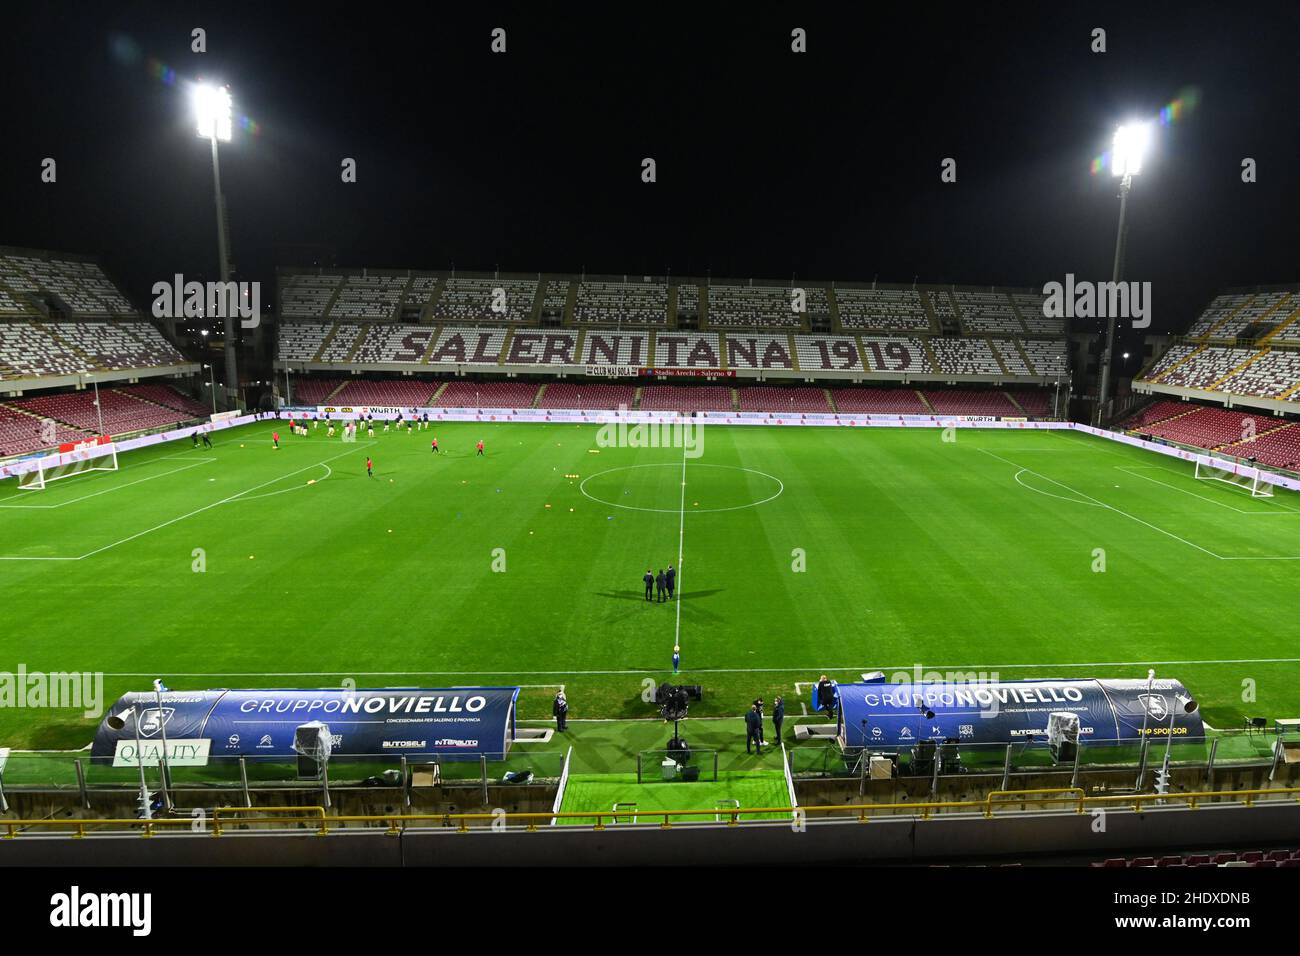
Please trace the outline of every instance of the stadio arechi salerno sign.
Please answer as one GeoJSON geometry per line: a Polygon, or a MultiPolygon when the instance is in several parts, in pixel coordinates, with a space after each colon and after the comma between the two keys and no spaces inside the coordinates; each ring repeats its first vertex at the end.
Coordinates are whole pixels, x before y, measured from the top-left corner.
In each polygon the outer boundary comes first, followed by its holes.
{"type": "Polygon", "coordinates": [[[206,742],[209,757],[295,758],[294,732],[301,725],[316,720],[328,725],[334,756],[437,756],[440,760],[502,758],[514,740],[518,687],[472,687],[439,689],[412,688],[299,690],[295,689],[167,691],[159,698],[152,692],[126,693],[109,708],[95,735],[91,755],[94,760],[112,760],[124,741],[134,742],[138,731],[143,746],[167,736],[170,756],[173,742],[206,742]],[[120,729],[109,725],[113,716],[122,717],[120,729]]]}

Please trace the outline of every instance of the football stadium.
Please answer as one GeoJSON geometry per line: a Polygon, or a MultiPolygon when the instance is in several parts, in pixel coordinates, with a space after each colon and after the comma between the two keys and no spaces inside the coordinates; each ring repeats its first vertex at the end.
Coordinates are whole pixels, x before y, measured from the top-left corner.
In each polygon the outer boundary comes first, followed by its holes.
{"type": "MultiPolygon", "coordinates": [[[[25,177],[0,257],[0,865],[575,865],[854,863],[1248,870],[1300,868],[1300,267],[1282,240],[1256,257],[1183,248],[1182,226],[1142,194],[1203,159],[1217,111],[1215,73],[1150,100],[1156,80],[1081,125],[1098,157],[1042,160],[1081,209],[1068,252],[1023,250],[993,221],[985,243],[926,231],[926,212],[881,223],[907,247],[880,253],[890,273],[811,253],[792,276],[772,267],[757,235],[730,254],[650,267],[630,221],[611,226],[608,244],[582,245],[521,213],[500,245],[486,242],[452,194],[440,193],[437,245],[399,217],[390,238],[375,231],[407,182],[399,162],[387,199],[376,159],[329,156],[326,173],[291,155],[316,133],[277,125],[256,55],[234,56],[220,31],[180,32],[164,16],[147,27],[86,23],[116,71],[107,98],[138,88],[148,116],[168,114],[183,183],[158,187],[188,203],[174,241],[120,204],[117,222],[80,229],[106,207],[61,192],[89,188],[86,147],[25,177]],[[340,181],[268,214],[248,193],[343,169],[340,181]]],[[[708,192],[638,151],[617,196],[589,169],[590,202],[635,219],[708,192]]],[[[1253,186],[1233,161],[1224,186],[1252,193],[1228,237],[1291,235],[1296,186],[1253,186]]],[[[983,172],[928,157],[916,203],[965,203],[983,172]]],[[[535,16],[501,32],[457,23],[489,59],[545,33],[535,16]]],[[[523,157],[546,152],[545,116],[510,141],[523,157]]],[[[801,56],[799,31],[778,16],[780,56],[801,56]]],[[[450,138],[447,168],[476,162],[477,147],[450,138]]],[[[147,185],[116,186],[112,203],[146,202],[147,185]]],[[[282,112],[310,108],[302,88],[284,88],[282,112]]],[[[522,82],[535,61],[523,56],[495,92],[522,82]]],[[[30,92],[34,104],[65,102],[69,92],[30,92]]],[[[791,186],[814,167],[784,167],[791,186]]]]}

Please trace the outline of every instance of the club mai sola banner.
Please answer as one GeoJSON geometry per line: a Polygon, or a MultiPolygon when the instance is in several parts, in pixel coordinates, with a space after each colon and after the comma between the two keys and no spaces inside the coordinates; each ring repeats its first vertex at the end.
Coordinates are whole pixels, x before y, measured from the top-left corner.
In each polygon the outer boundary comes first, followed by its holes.
{"type": "Polygon", "coordinates": [[[176,743],[208,742],[204,757],[293,758],[295,728],[315,720],[328,725],[333,756],[437,755],[444,759],[475,759],[482,755],[504,757],[514,737],[518,687],[474,687],[446,689],[294,689],[167,691],[159,697],[152,692],[126,693],[109,708],[95,735],[91,758],[123,760],[133,766],[136,758],[122,756],[120,744],[128,741],[134,749],[137,732],[149,762],[147,743],[167,738],[169,757],[176,743]]]}
{"type": "Polygon", "coordinates": [[[1181,681],[1169,679],[1145,680],[1137,679],[1066,679],[960,683],[856,683],[839,685],[841,731],[845,747],[909,746],[922,739],[977,744],[1004,744],[1046,737],[1050,714],[1065,712],[1078,715],[1080,737],[1094,742],[1107,741],[1125,742],[1170,736],[1179,739],[1204,737],[1204,729],[1199,710],[1186,711],[1181,703],[1193,700],[1181,681]]]}

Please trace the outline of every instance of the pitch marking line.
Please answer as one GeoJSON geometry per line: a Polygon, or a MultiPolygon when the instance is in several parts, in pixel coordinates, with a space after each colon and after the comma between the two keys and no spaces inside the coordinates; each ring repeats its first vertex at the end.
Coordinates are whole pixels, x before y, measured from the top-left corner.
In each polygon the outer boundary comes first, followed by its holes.
{"type": "MultiPolygon", "coordinates": [[[[686,495],[686,450],[684,446],[683,450],[681,478],[681,494],[679,510],[679,555],[677,567],[677,575],[680,580],[682,574],[681,570],[684,546],[684,524],[685,512],[684,503],[686,495]]],[[[674,590],[678,592],[673,599],[676,605],[676,619],[674,643],[675,648],[680,646],[681,618],[681,612],[682,604],[679,589],[675,586],[674,590]]]]}
{"type": "Polygon", "coordinates": [[[24,510],[47,510],[60,508],[128,487],[185,471],[207,462],[215,461],[217,459],[205,459],[200,461],[164,472],[121,484],[116,484],[104,490],[90,493],[54,504],[37,505],[29,504],[0,504],[0,508],[24,510]]]}
{"type": "Polygon", "coordinates": [[[1157,470],[1173,474],[1177,473],[1156,465],[1124,466],[1116,465],[1116,469],[1129,475],[1143,479],[1200,499],[1243,515],[1252,516],[1285,516],[1289,514],[1300,514],[1300,510],[1289,507],[1277,501],[1276,506],[1282,510],[1252,510],[1242,509],[1208,496],[1141,474],[1138,469],[1157,470]]]}
{"type": "MultiPolygon", "coordinates": [[[[277,677],[481,677],[489,676],[524,677],[563,675],[576,676],[617,676],[638,677],[662,672],[624,668],[616,670],[496,671],[490,670],[462,671],[360,671],[336,672],[173,672],[165,675],[172,678],[277,677]]],[[[1259,659],[1169,660],[1046,663],[1023,663],[968,665],[925,665],[927,671],[980,672],[1019,669],[1049,670],[1110,667],[1205,666],[1248,664],[1298,664],[1300,658],[1264,658],[1259,659]]],[[[688,672],[693,674],[796,673],[820,673],[863,672],[864,664],[833,666],[818,664],[802,667],[762,668],[693,668],[688,672]]],[[[104,672],[105,677],[153,678],[159,676],[156,671],[144,672],[104,672]]],[[[876,670],[914,672],[916,662],[897,665],[873,666],[876,670]]]]}
{"type": "Polygon", "coordinates": [[[985,450],[984,453],[997,460],[1047,481],[1091,503],[1125,517],[1217,559],[1224,560],[1223,556],[1126,512],[1114,506],[1100,501],[1063,483],[985,450]]]}
{"type": "Polygon", "coordinates": [[[319,467],[364,448],[374,446],[377,442],[371,441],[357,444],[357,448],[348,450],[319,462],[312,463],[296,470],[276,477],[263,483],[197,509],[78,556],[46,557],[20,556],[0,556],[0,560],[82,560],[91,557],[227,503],[237,500],[258,490],[313,468],[319,467]]]}

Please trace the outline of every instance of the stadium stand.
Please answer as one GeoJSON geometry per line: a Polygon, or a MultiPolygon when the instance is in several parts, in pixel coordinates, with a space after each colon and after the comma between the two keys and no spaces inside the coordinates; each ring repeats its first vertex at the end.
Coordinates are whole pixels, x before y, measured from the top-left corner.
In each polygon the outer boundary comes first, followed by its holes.
{"type": "Polygon", "coordinates": [[[343,319],[388,320],[394,318],[407,280],[403,277],[379,276],[348,276],[329,313],[333,317],[343,319]]]}
{"type": "Polygon", "coordinates": [[[1162,421],[1143,425],[1142,430],[1147,433],[1173,442],[1211,449],[1242,441],[1249,434],[1259,435],[1285,424],[1283,420],[1246,413],[1239,410],[1208,406],[1195,406],[1193,411],[1162,421]]]}
{"type": "Polygon", "coordinates": [[[45,375],[73,375],[89,371],[91,367],[89,362],[70,348],[52,338],[37,323],[23,322],[0,322],[0,378],[39,377],[45,375]]]}
{"type": "Polygon", "coordinates": [[[594,366],[601,365],[642,366],[648,363],[651,338],[650,332],[627,331],[613,332],[590,330],[585,333],[582,345],[582,364],[594,366]]]}
{"type": "Polygon", "coordinates": [[[923,340],[913,337],[884,337],[862,335],[860,339],[862,346],[862,358],[868,371],[897,372],[929,372],[934,370],[930,361],[926,346],[923,340]]]}
{"type": "Polygon", "coordinates": [[[963,327],[969,333],[985,333],[1019,335],[1025,331],[1008,297],[1003,293],[954,291],[952,294],[960,311],[963,327]]]}
{"type": "Polygon", "coordinates": [[[1064,318],[1050,317],[1045,314],[1046,297],[1037,292],[1029,293],[1017,292],[1010,295],[1010,299],[1026,330],[1033,335],[1064,335],[1066,331],[1064,318]]]}
{"type": "Polygon", "coordinates": [[[281,314],[290,317],[322,318],[327,315],[330,303],[345,281],[346,277],[334,275],[293,274],[281,288],[281,314]]]}
{"type": "Polygon", "coordinates": [[[1278,849],[1274,850],[1228,851],[1212,851],[1184,854],[1166,854],[1159,857],[1150,856],[1118,857],[1092,863],[1092,867],[1109,868],[1146,868],[1221,867],[1229,864],[1256,867],[1300,867],[1300,849],[1278,849]]]}
{"type": "Polygon", "coordinates": [[[682,333],[660,333],[655,338],[654,364],[659,367],[678,368],[721,368],[719,338],[716,333],[680,332],[682,333]]]}
{"type": "Polygon", "coordinates": [[[52,297],[56,306],[76,317],[90,317],[139,316],[136,311],[95,262],[63,258],[56,253],[33,252],[0,254],[0,280],[10,292],[42,298],[52,297]]]}
{"type": "Polygon", "coordinates": [[[429,407],[431,398],[441,385],[439,381],[411,379],[407,380],[375,381],[357,379],[348,382],[332,397],[329,404],[407,407],[429,407]]]}
{"type": "Polygon", "coordinates": [[[421,362],[434,338],[436,330],[428,326],[394,325],[377,324],[368,327],[350,361],[356,364],[417,364],[421,362]]]}
{"type": "Polygon", "coordinates": [[[278,356],[283,361],[312,361],[322,345],[333,329],[333,325],[315,323],[285,322],[280,324],[278,336],[278,356]]]}
{"type": "Polygon", "coordinates": [[[206,417],[211,411],[211,407],[189,397],[166,385],[146,383],[133,385],[117,386],[116,391],[183,413],[186,418],[206,417]]]}
{"type": "Polygon", "coordinates": [[[0,403],[0,457],[22,454],[60,443],[78,441],[87,437],[87,432],[54,421],[52,432],[46,423],[52,421],[39,415],[19,409],[8,403],[0,403]]]}
{"type": "Polygon", "coordinates": [[[460,323],[522,323],[531,321],[537,290],[538,280],[469,278],[454,277],[447,279],[441,295],[435,300],[432,311],[433,321],[460,323]],[[497,304],[496,290],[504,291],[504,311],[496,311],[493,306],[497,304]]]}
{"type": "Polygon", "coordinates": [[[730,388],[714,386],[648,386],[643,389],[639,407],[644,410],[689,412],[694,411],[733,411],[732,393],[730,388]]]}
{"type": "Polygon", "coordinates": [[[790,352],[789,339],[787,335],[729,332],[724,334],[727,368],[766,369],[781,368],[794,369],[794,362],[790,352]]]}
{"type": "MultiPolygon", "coordinates": [[[[573,321],[585,324],[628,324],[654,326],[662,326],[667,323],[668,287],[664,282],[625,282],[586,281],[579,283],[573,321]]],[[[558,307],[562,309],[564,304],[561,299],[558,307]]]]}
{"type": "Polygon", "coordinates": [[[145,322],[51,322],[42,326],[46,332],[69,345],[89,359],[92,368],[110,370],[157,367],[183,364],[185,359],[161,334],[155,326],[145,322]]]}
{"type": "Polygon", "coordinates": [[[1042,390],[1018,390],[1006,392],[1007,396],[1029,416],[1036,418],[1044,418],[1051,417],[1053,413],[1052,404],[1052,397],[1050,393],[1042,390]]]}
{"type": "Polygon", "coordinates": [[[1199,407],[1188,403],[1168,400],[1158,400],[1142,409],[1119,426],[1123,429],[1133,431],[1139,430],[1148,425],[1167,420],[1177,415],[1187,414],[1199,407]]]}
{"type": "Polygon", "coordinates": [[[480,328],[472,327],[443,327],[427,359],[427,364],[497,364],[508,330],[501,328],[480,328]]]}
{"type": "Polygon", "coordinates": [[[115,435],[130,432],[160,428],[191,417],[141,398],[115,390],[101,388],[99,392],[100,407],[97,413],[93,392],[58,393],[17,400],[12,403],[14,407],[38,416],[50,418],[76,428],[95,433],[99,433],[99,418],[102,413],[103,433],[115,435]]]}
{"type": "Polygon", "coordinates": [[[487,408],[532,408],[540,385],[534,382],[453,381],[434,400],[433,405],[439,407],[487,408]]]}
{"type": "Polygon", "coordinates": [[[332,378],[296,378],[292,383],[292,395],[294,404],[305,405],[314,405],[323,404],[344,384],[344,380],[332,378]]]}
{"type": "Polygon", "coordinates": [[[636,389],[629,385],[605,384],[583,384],[559,382],[546,385],[539,401],[540,405],[547,408],[564,409],[607,409],[632,408],[636,397],[636,389]]]}
{"type": "Polygon", "coordinates": [[[1209,388],[1228,376],[1254,354],[1254,350],[1241,348],[1203,348],[1190,354],[1184,361],[1166,371],[1161,377],[1162,384],[1188,387],[1209,388]]]}
{"type": "Polygon", "coordinates": [[[862,365],[856,340],[848,336],[806,335],[801,334],[793,336],[799,368],[806,371],[819,371],[860,369],[862,365]]]}
{"type": "Polygon", "coordinates": [[[832,411],[824,389],[809,387],[778,387],[752,386],[737,389],[738,409],[742,411],[785,413],[816,413],[827,414],[832,411]]]}
{"type": "Polygon", "coordinates": [[[930,340],[929,345],[939,363],[939,371],[956,374],[999,375],[1003,371],[987,339],[937,337],[930,340]]]}
{"type": "Polygon", "coordinates": [[[1027,362],[1027,358],[1021,351],[1014,340],[1008,339],[997,339],[989,338],[989,343],[1002,365],[1008,372],[1014,375],[1030,375],[1034,372],[1027,362]]]}
{"type": "Polygon", "coordinates": [[[933,414],[933,409],[927,404],[919,391],[905,388],[855,388],[831,390],[831,396],[836,410],[843,414],[877,414],[928,415],[933,414]]]}
{"type": "Polygon", "coordinates": [[[1003,392],[987,390],[947,389],[929,389],[924,392],[925,398],[936,413],[943,415],[980,416],[1004,416],[1015,417],[1024,414],[1003,392]]]}
{"type": "Polygon", "coordinates": [[[1067,353],[1065,340],[1060,339],[1023,339],[1019,343],[1035,374],[1042,376],[1064,376],[1067,371],[1067,353]]]}
{"type": "MultiPolygon", "coordinates": [[[[795,311],[793,305],[793,289],[768,286],[743,286],[711,284],[708,288],[708,323],[712,327],[753,328],[765,327],[798,329],[805,326],[805,314],[795,311]]],[[[825,289],[817,287],[801,287],[805,294],[806,312],[823,315],[830,314],[825,289]]]]}
{"type": "Polygon", "coordinates": [[[1254,395],[1264,397],[1281,397],[1300,381],[1300,353],[1270,349],[1264,349],[1255,354],[1254,360],[1218,383],[1218,390],[1233,394],[1254,395]]]}
{"type": "Polygon", "coordinates": [[[1293,471],[1300,471],[1300,426],[1295,423],[1280,425],[1275,422],[1270,431],[1257,434],[1254,438],[1221,447],[1219,452],[1241,458],[1252,458],[1265,465],[1293,471]]]}
{"type": "Polygon", "coordinates": [[[932,332],[932,324],[925,312],[918,292],[914,290],[863,289],[836,287],[834,291],[841,325],[844,329],[905,332],[932,332]]]}
{"type": "Polygon", "coordinates": [[[578,352],[578,333],[565,331],[540,331],[521,329],[514,332],[506,346],[503,361],[508,364],[571,365],[575,363],[578,352]]]}

